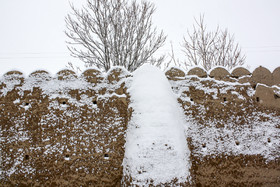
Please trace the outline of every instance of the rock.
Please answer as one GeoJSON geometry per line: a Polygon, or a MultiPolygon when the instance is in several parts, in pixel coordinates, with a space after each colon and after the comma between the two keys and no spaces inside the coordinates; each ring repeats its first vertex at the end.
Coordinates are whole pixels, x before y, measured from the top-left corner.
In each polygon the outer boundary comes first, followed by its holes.
{"type": "Polygon", "coordinates": [[[253,71],[252,76],[252,80],[256,83],[260,83],[265,84],[269,86],[272,86],[273,84],[273,78],[272,74],[268,69],[261,66],[257,68],[253,71]]]}
{"type": "Polygon", "coordinates": [[[256,96],[256,101],[261,104],[267,107],[269,107],[280,108],[280,95],[278,94],[280,90],[262,85],[258,85],[256,89],[255,98],[256,96]]]}
{"type": "Polygon", "coordinates": [[[76,73],[75,72],[71,70],[65,69],[66,70],[62,70],[57,73],[57,76],[58,80],[69,80],[76,79],[77,77],[76,73]]]}
{"type": "Polygon", "coordinates": [[[124,78],[131,76],[129,72],[126,69],[118,67],[116,67],[112,68],[112,69],[108,71],[107,78],[107,79],[109,82],[110,83],[114,83],[119,81],[124,78]]]}
{"type": "Polygon", "coordinates": [[[207,72],[203,69],[199,67],[195,67],[195,68],[190,69],[187,74],[188,75],[195,75],[201,78],[206,78],[207,76],[207,72]]]}
{"type": "Polygon", "coordinates": [[[176,80],[174,81],[178,80],[181,80],[185,78],[185,73],[181,70],[179,68],[173,67],[171,68],[167,71],[165,73],[166,77],[170,80],[176,80]]]}
{"type": "Polygon", "coordinates": [[[251,75],[250,71],[249,71],[246,69],[242,67],[237,67],[239,68],[236,68],[232,71],[231,76],[235,78],[239,78],[244,76],[251,75]]]}
{"type": "Polygon", "coordinates": [[[86,80],[91,83],[98,84],[96,83],[101,83],[104,78],[103,77],[101,72],[95,69],[89,69],[87,70],[82,73],[82,77],[86,79],[84,80],[86,80]]]}
{"type": "Polygon", "coordinates": [[[230,75],[230,74],[226,69],[221,67],[218,67],[216,68],[211,71],[209,76],[212,78],[214,78],[218,80],[226,80],[230,75]]]}
{"type": "Polygon", "coordinates": [[[273,79],[274,85],[280,85],[280,67],[279,67],[275,69],[272,74],[273,75],[273,79]]]}

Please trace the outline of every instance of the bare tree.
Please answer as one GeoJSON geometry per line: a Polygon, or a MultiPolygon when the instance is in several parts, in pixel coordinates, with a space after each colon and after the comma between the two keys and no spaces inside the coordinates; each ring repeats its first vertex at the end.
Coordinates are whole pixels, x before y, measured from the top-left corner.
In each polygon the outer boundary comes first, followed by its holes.
{"type": "Polygon", "coordinates": [[[185,63],[186,67],[195,65],[199,65],[203,67],[208,70],[215,66],[223,66],[228,69],[232,69],[234,67],[239,65],[243,65],[245,60],[245,56],[241,54],[241,49],[238,44],[235,44],[234,40],[234,36],[229,33],[227,29],[225,30],[221,30],[218,25],[215,31],[207,31],[206,25],[204,23],[204,16],[200,16],[199,22],[196,18],[194,23],[197,23],[193,25],[193,33],[188,32],[188,40],[184,36],[183,51],[187,57],[187,61],[185,63]]]}
{"type": "Polygon", "coordinates": [[[71,5],[73,12],[67,15],[66,20],[67,31],[65,32],[69,39],[68,44],[68,48],[73,56],[78,58],[84,62],[86,66],[95,66],[103,70],[108,71],[111,66],[125,66],[129,71],[133,71],[138,67],[145,63],[160,63],[163,59],[156,60],[153,56],[156,51],[164,44],[166,37],[162,31],[157,35],[157,29],[152,26],[152,16],[155,11],[154,4],[144,1],[138,3],[134,0],[129,2],[126,0],[87,0],[87,5],[80,10],[71,5]]]}

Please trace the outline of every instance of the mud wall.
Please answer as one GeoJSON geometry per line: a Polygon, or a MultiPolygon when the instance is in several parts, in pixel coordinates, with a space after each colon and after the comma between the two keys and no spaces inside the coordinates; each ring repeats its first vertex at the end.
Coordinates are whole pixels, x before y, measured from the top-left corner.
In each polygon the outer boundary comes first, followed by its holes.
{"type": "Polygon", "coordinates": [[[124,78],[130,75],[124,69],[117,68],[110,71],[107,75],[103,75],[97,70],[87,70],[79,77],[69,70],[59,71],[56,76],[52,78],[46,71],[37,71],[25,78],[20,71],[7,72],[2,78],[0,83],[1,91],[0,95],[1,153],[1,169],[0,186],[119,186],[122,178],[122,163],[124,155],[124,137],[130,113],[128,109],[128,99],[124,78]]]}
{"type": "MultiPolygon", "coordinates": [[[[121,182],[129,187],[130,181],[122,181],[123,173],[122,163],[124,155],[125,133],[133,109],[129,108],[130,98],[127,88],[129,87],[129,79],[132,75],[122,68],[115,68],[104,74],[94,69],[85,71],[79,76],[69,70],[60,71],[54,77],[45,71],[37,71],[26,77],[19,71],[8,72],[0,78],[0,142],[1,163],[0,168],[0,186],[13,186],[17,185],[36,186],[121,186],[121,182]]],[[[191,150],[192,170],[192,186],[247,186],[261,185],[276,186],[280,184],[280,161],[279,157],[280,147],[280,96],[279,67],[272,73],[264,67],[259,67],[251,73],[244,68],[237,68],[230,72],[220,67],[207,72],[201,68],[195,67],[186,72],[176,68],[172,68],[165,73],[186,115],[186,136],[191,150]]]]}
{"type": "Polygon", "coordinates": [[[279,186],[280,182],[280,113],[279,84],[277,87],[277,73],[272,74],[266,69],[262,67],[257,68],[252,74],[244,68],[237,68],[230,73],[223,68],[219,67],[214,69],[207,73],[201,68],[197,67],[185,72],[177,68],[171,68],[166,74],[172,86],[173,91],[178,95],[178,99],[185,113],[187,121],[187,129],[186,136],[191,150],[192,164],[193,185],[198,186],[279,186]]]}

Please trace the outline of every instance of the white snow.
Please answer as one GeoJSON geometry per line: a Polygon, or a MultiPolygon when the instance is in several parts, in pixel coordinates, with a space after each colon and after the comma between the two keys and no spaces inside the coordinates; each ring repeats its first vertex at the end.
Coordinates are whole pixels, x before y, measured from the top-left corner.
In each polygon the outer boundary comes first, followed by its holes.
{"type": "Polygon", "coordinates": [[[189,151],[184,130],[185,121],[184,118],[184,114],[178,103],[175,95],[172,91],[170,84],[162,71],[157,68],[150,65],[145,65],[134,72],[129,91],[132,101],[130,105],[134,110],[131,121],[129,122],[126,140],[124,164],[124,171],[125,175],[130,175],[133,179],[135,185],[144,185],[152,179],[154,185],[170,182],[177,177],[178,182],[185,182],[189,176],[190,163],[189,158],[190,151],[189,151]]]}

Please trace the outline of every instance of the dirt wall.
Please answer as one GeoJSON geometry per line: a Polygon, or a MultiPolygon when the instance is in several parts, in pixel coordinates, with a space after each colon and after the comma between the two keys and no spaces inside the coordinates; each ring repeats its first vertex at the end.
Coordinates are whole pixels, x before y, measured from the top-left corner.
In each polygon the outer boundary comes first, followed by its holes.
{"type": "MultiPolygon", "coordinates": [[[[180,79],[174,78],[166,71],[174,92],[178,95],[178,99],[185,113],[187,121],[186,128],[187,128],[186,135],[191,151],[193,186],[279,186],[280,182],[280,128],[279,124],[280,120],[280,106],[278,102],[278,95],[280,88],[274,85],[270,86],[255,81],[262,79],[252,79],[248,72],[243,69],[239,72],[234,71],[234,77],[223,70],[217,74],[218,69],[211,71],[212,76],[203,78],[200,73],[196,75],[180,77],[180,79]],[[239,83],[244,76],[249,79],[245,83],[239,83]]],[[[171,71],[183,71],[178,68],[171,71]]]]}
{"type": "Polygon", "coordinates": [[[122,175],[122,163],[124,155],[125,132],[130,113],[128,109],[128,96],[126,92],[125,82],[120,79],[117,72],[127,75],[123,70],[115,69],[106,76],[95,70],[88,71],[79,78],[71,71],[67,70],[61,71],[54,77],[43,71],[37,71],[26,78],[19,72],[10,72],[4,75],[1,84],[1,95],[0,99],[1,107],[0,119],[1,129],[1,175],[0,182],[1,186],[13,186],[17,185],[32,186],[120,186],[122,175]],[[110,76],[115,78],[107,80],[110,76]]]}
{"type": "MultiPolygon", "coordinates": [[[[125,135],[127,126],[133,109],[129,108],[130,98],[128,91],[128,80],[132,75],[122,68],[115,68],[104,74],[95,69],[86,70],[79,76],[69,70],[60,71],[54,77],[45,71],[37,71],[26,77],[19,71],[8,72],[0,78],[0,122],[1,126],[0,147],[1,156],[0,175],[0,186],[130,186],[133,179],[124,179],[122,164],[124,156],[125,135]]],[[[230,72],[220,68],[208,72],[196,66],[187,73],[177,68],[172,68],[165,73],[186,115],[186,137],[191,151],[192,179],[190,186],[280,186],[280,107],[279,103],[280,93],[278,77],[279,68],[272,74],[262,67],[252,73],[242,67],[230,72]]],[[[167,186],[177,182],[172,180],[167,186]]]]}

